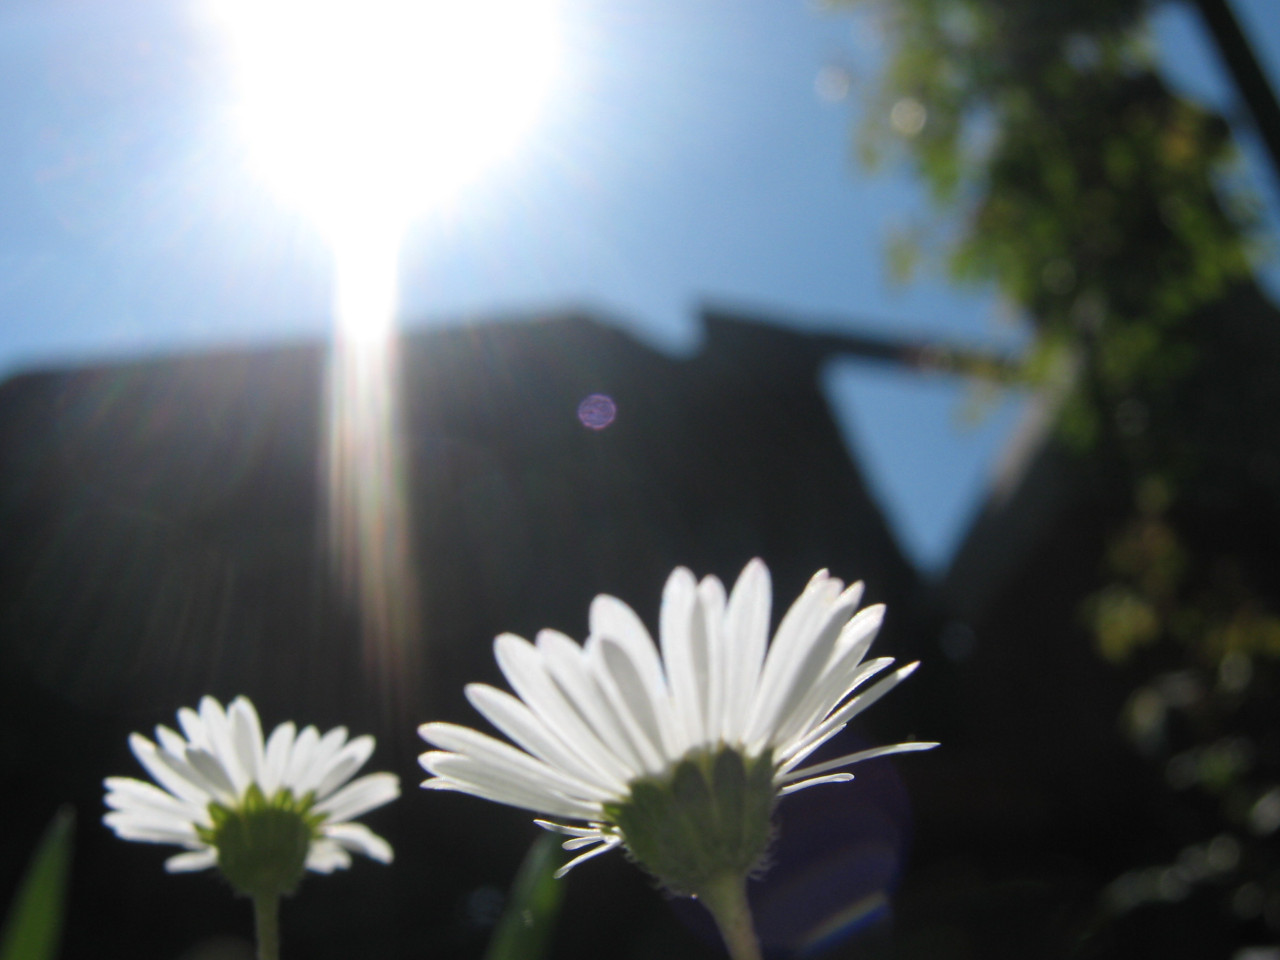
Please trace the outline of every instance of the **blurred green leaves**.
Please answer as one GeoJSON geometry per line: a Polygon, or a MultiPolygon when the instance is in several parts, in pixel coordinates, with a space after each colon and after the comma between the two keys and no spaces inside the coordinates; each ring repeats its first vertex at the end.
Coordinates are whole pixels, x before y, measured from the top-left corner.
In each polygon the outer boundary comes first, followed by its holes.
{"type": "Polygon", "coordinates": [[[1260,573],[1247,558],[1205,555],[1206,542],[1218,551],[1225,541],[1204,517],[1194,537],[1187,518],[1206,507],[1221,515],[1246,497],[1280,500],[1280,432],[1265,413],[1280,402],[1273,369],[1280,360],[1275,311],[1249,294],[1257,222],[1229,177],[1236,155],[1224,119],[1170,90],[1159,74],[1145,19],[1152,5],[1144,0],[894,0],[834,0],[865,11],[887,38],[888,61],[866,96],[858,134],[864,162],[898,158],[916,172],[949,220],[940,231],[937,216],[898,230],[887,247],[889,270],[899,280],[913,276],[925,255],[940,252],[957,282],[993,285],[1029,323],[1033,336],[1020,376],[1055,399],[1060,439],[1090,459],[1131,513],[1120,517],[1101,565],[1106,582],[1083,604],[1082,615],[1102,656],[1118,664],[1169,639],[1210,670],[1228,652],[1275,657],[1280,649],[1280,624],[1260,573]],[[1158,509],[1142,502],[1153,482],[1164,490],[1158,509]]]}
{"type": "Polygon", "coordinates": [[[38,845],[8,913],[0,943],[0,960],[54,960],[58,953],[71,859],[74,827],[74,811],[69,807],[63,807],[55,815],[38,845]]]}
{"type": "Polygon", "coordinates": [[[547,833],[534,842],[521,865],[512,886],[506,907],[491,940],[484,960],[537,960],[545,956],[552,932],[559,913],[565,884],[553,877],[563,860],[557,837],[547,833]]]}
{"type": "MultiPolygon", "coordinates": [[[[869,165],[897,157],[916,170],[940,208],[953,214],[955,236],[943,252],[950,274],[960,282],[993,284],[1030,319],[1039,339],[1058,346],[1065,337],[1088,369],[1063,407],[1063,432],[1083,448],[1092,448],[1105,436],[1107,408],[1135,390],[1166,390],[1191,370],[1201,346],[1188,323],[1192,314],[1249,274],[1248,224],[1217,197],[1233,154],[1228,128],[1221,119],[1168,91],[1156,72],[1142,18],[1148,5],[1137,0],[1059,4],[1035,0],[904,0],[893,4],[844,0],[844,5],[871,9],[891,43],[888,63],[868,95],[859,129],[860,155],[869,165]]],[[[901,230],[889,247],[890,272],[899,279],[910,275],[926,250],[911,251],[912,238],[938,236],[936,216],[926,228],[901,230]]],[[[1024,375],[1034,384],[1045,367],[1034,351],[1024,375]]]]}
{"type": "Polygon", "coordinates": [[[1159,817],[1152,816],[1152,847],[1179,851],[1170,863],[1125,871],[1102,897],[1115,917],[1149,903],[1174,903],[1197,891],[1219,900],[1213,914],[1241,944],[1258,935],[1247,925],[1264,919],[1269,942],[1280,933],[1280,584],[1275,572],[1280,520],[1280,313],[1254,282],[1252,258],[1265,247],[1225,120],[1164,83],[1146,20],[1156,0],[831,0],[866,14],[860,25],[885,40],[886,64],[868,88],[859,122],[859,148],[866,164],[897,160],[918,175],[934,199],[934,210],[896,233],[886,257],[893,277],[908,279],[929,256],[956,281],[995,288],[1027,323],[1033,336],[1021,371],[1024,381],[1041,389],[1056,410],[1059,441],[1078,454],[1079,486],[1099,519],[1093,584],[1075,597],[1083,635],[1132,687],[1120,727],[1168,788],[1159,817]]]}

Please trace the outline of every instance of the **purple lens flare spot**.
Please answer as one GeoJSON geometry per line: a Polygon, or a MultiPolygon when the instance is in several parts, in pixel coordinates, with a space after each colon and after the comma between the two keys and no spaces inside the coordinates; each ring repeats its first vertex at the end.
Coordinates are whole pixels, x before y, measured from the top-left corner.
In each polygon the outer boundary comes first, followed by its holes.
{"type": "Polygon", "coordinates": [[[617,406],[612,398],[604,394],[591,394],[581,401],[577,410],[577,416],[583,426],[596,431],[602,430],[610,425],[615,419],[617,412],[617,406]]]}

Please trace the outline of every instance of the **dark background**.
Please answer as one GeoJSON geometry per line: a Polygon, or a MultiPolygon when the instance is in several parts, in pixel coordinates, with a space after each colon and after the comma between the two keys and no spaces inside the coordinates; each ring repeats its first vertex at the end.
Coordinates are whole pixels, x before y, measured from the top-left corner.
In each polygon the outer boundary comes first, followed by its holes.
{"type": "MultiPolygon", "coordinates": [[[[1104,519],[1088,499],[1089,484],[1052,473],[1074,495],[1037,512],[1015,497],[980,522],[960,569],[979,582],[923,585],[902,558],[844,449],[818,386],[819,369],[843,344],[713,316],[702,354],[673,361],[585,318],[567,317],[410,336],[403,344],[404,420],[414,549],[421,569],[419,663],[394,702],[362,653],[360,620],[333,578],[320,516],[322,352],[305,348],[85,369],[15,378],[0,391],[4,764],[19,788],[4,841],[7,887],[55,807],[71,801],[80,817],[65,956],[92,956],[128,947],[137,956],[176,956],[204,938],[248,929],[249,910],[209,875],[165,876],[162,849],[120,841],[99,823],[104,775],[143,775],[125,742],[205,694],[252,697],[268,728],[286,719],[376,733],[380,745],[370,766],[402,776],[404,798],[365,819],[396,846],[394,867],[361,861],[339,876],[309,879],[283,915],[291,955],[479,956],[501,895],[536,831],[527,814],[464,796],[419,792],[415,725],[430,718],[484,725],[461,697],[465,681],[502,683],[489,650],[494,634],[552,626],[582,637],[590,597],[603,590],[625,598],[652,624],[665,577],[678,562],[731,581],[749,557],[764,556],[774,571],[776,617],[818,567],[868,582],[868,600],[888,602],[890,614],[875,649],[925,667],[872,711],[843,744],[932,737],[945,745],[932,754],[864,765],[853,784],[810,791],[784,802],[776,866],[759,890],[765,938],[793,947],[843,910],[859,956],[877,944],[905,956],[932,954],[938,941],[1011,958],[1078,931],[1101,885],[1155,848],[1145,830],[1159,787],[1115,734],[1125,683],[1082,643],[1071,605],[1097,578],[1094,561],[1104,519]],[[614,396],[620,414],[606,430],[586,430],[575,409],[590,392],[614,396]],[[1017,547],[983,545],[982,536],[1026,543],[1012,567],[982,559],[1017,547]]],[[[554,956],[706,954],[639,870],[613,855],[572,873],[554,956]]]]}

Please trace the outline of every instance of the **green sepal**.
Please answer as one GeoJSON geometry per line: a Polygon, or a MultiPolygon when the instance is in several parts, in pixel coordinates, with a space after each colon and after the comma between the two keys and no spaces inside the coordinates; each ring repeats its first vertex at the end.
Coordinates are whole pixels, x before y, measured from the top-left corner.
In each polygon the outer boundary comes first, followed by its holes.
{"type": "Polygon", "coordinates": [[[325,817],[313,811],[314,793],[296,799],[288,788],[278,791],[268,800],[257,784],[251,784],[238,806],[230,807],[214,802],[208,806],[212,827],[197,827],[199,838],[216,849],[219,869],[238,894],[256,898],[291,895],[304,875],[307,855],[325,817]]]}
{"type": "Polygon", "coordinates": [[[618,828],[632,857],[676,894],[693,895],[725,877],[745,877],[762,863],[772,836],[771,818],[776,797],[771,753],[748,759],[732,748],[690,754],[676,764],[665,777],[647,777],[631,783],[628,800],[603,806],[606,818],[618,828]]]}

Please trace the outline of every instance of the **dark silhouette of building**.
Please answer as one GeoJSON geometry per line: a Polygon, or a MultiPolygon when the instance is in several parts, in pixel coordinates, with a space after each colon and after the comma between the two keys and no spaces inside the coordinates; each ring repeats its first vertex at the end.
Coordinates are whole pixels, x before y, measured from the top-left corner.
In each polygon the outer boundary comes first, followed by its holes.
{"type": "MultiPolygon", "coordinates": [[[[333,571],[323,485],[326,351],[319,345],[198,355],[21,375],[0,386],[0,756],[8,781],[8,828],[0,838],[0,895],[12,889],[38,834],[61,803],[80,814],[65,957],[172,957],[227,932],[248,936],[249,909],[207,876],[164,876],[162,850],[118,840],[100,824],[103,776],[142,774],[125,743],[204,695],[252,697],[269,727],[286,719],[378,735],[372,768],[398,772],[405,796],[367,819],[398,851],[392,868],[359,861],[345,874],[307,880],[282,917],[289,956],[480,956],[503,892],[536,831],[526,813],[466,797],[419,792],[417,723],[436,718],[483,726],[461,694],[466,681],[504,684],[490,655],[493,635],[552,627],[582,638],[591,597],[605,591],[626,599],[653,628],[663,580],[677,563],[731,580],[751,556],[765,557],[774,573],[775,619],[817,568],[868,581],[868,598],[890,606],[876,650],[925,665],[839,744],[917,738],[943,741],[934,754],[860,766],[854,784],[805,792],[784,802],[775,865],[756,890],[761,931],[782,957],[825,943],[830,957],[1039,956],[1085,939],[1102,887],[1126,867],[1158,857],[1150,821],[1166,814],[1157,773],[1139,764],[1115,728],[1129,678],[1098,660],[1077,617],[1078,602],[1099,584],[1114,487],[1060,449],[1043,419],[1024,433],[946,577],[926,583],[903,558],[834,422],[819,384],[824,363],[846,354],[920,369],[1001,371],[999,360],[860,337],[807,334],[711,311],[702,348],[692,357],[669,357],[583,315],[410,332],[400,341],[401,435],[417,586],[414,670],[393,700],[371,664],[359,614],[333,571]],[[579,403],[596,393],[613,399],[617,417],[601,430],[579,421],[579,403]]],[[[569,878],[553,957],[713,957],[716,948],[696,935],[698,917],[657,895],[641,873],[618,856],[594,861],[569,878]]]]}
{"type": "MultiPolygon", "coordinates": [[[[465,681],[501,682],[489,643],[502,630],[530,636],[546,625],[583,637],[589,600],[600,591],[623,597],[653,626],[663,580],[677,563],[730,580],[753,555],[771,563],[777,614],[817,568],[868,581],[868,598],[891,606],[879,651],[914,659],[927,632],[918,578],[903,557],[842,443],[819,386],[819,369],[841,342],[718,317],[708,318],[704,348],[692,358],[667,357],[583,316],[411,332],[401,341],[402,435],[419,597],[418,672],[395,711],[365,669],[359,618],[333,576],[322,483],[325,352],[319,345],[208,354],[20,375],[0,387],[0,750],[13,783],[0,889],[11,889],[38,832],[59,804],[72,802],[81,816],[65,956],[173,956],[205,936],[247,929],[247,910],[205,877],[165,877],[160,850],[118,840],[99,824],[104,775],[143,775],[125,746],[129,731],[148,731],[203,694],[251,696],[269,727],[287,718],[378,734],[374,768],[397,771],[405,797],[369,819],[398,849],[393,869],[360,862],[345,875],[308,881],[283,916],[292,955],[477,955],[485,939],[485,892],[505,887],[534,832],[527,815],[477,800],[418,792],[416,723],[433,718],[480,724],[461,696],[465,681]],[[617,418],[604,429],[587,429],[575,411],[593,393],[613,398],[617,418]]],[[[616,858],[573,882],[556,956],[597,955],[606,941],[639,956],[698,949],[636,870],[616,858]]],[[[908,817],[901,787],[887,767],[867,769],[862,796],[883,795],[899,836],[862,883],[888,884],[901,866],[908,817]]],[[[868,721],[879,737],[932,736],[910,683],[868,721]]],[[[795,910],[778,908],[766,927],[796,925],[795,910]]],[[[818,806],[840,812],[852,800],[828,793],[818,806]]]]}

